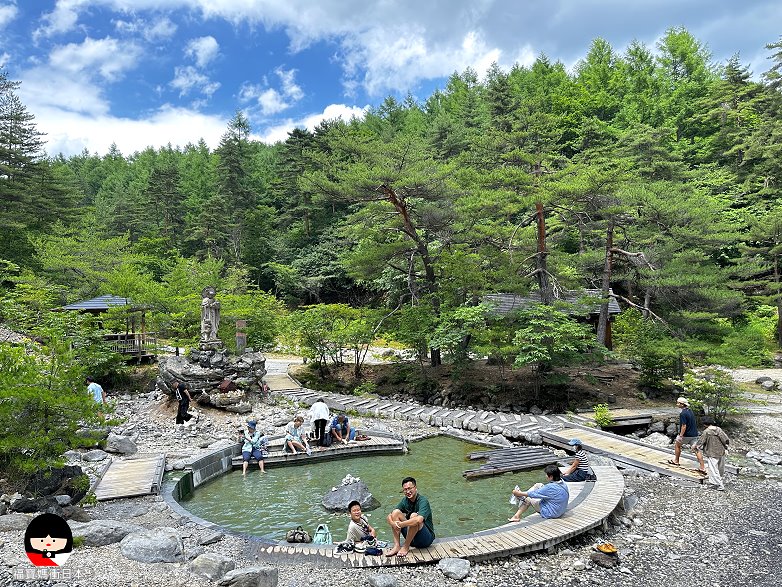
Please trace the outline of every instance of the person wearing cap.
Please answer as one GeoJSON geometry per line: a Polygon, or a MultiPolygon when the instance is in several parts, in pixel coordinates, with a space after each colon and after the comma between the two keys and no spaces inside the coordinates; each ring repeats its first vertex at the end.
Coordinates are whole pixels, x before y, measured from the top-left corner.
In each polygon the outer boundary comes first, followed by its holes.
{"type": "Polygon", "coordinates": [[[587,452],[584,450],[582,441],[577,438],[571,438],[567,444],[574,447],[575,453],[575,459],[567,470],[562,473],[562,480],[566,482],[576,482],[585,481],[594,478],[593,473],[589,464],[589,458],[587,452]]]}
{"type": "Polygon", "coordinates": [[[268,444],[266,436],[261,434],[257,429],[257,422],[254,420],[248,420],[245,428],[240,435],[240,441],[243,441],[242,451],[243,463],[243,476],[245,476],[247,471],[248,465],[251,458],[256,458],[261,472],[265,472],[264,463],[264,459],[268,444]]]}
{"type": "Polygon", "coordinates": [[[522,498],[516,514],[507,520],[510,522],[519,522],[524,512],[531,507],[543,517],[548,519],[561,517],[567,509],[569,498],[569,491],[567,486],[561,478],[561,472],[557,465],[552,464],[547,466],[544,471],[547,477],[547,484],[537,483],[526,491],[515,489],[511,493],[518,498],[522,498]]]}
{"type": "MultiPolygon", "coordinates": [[[[680,458],[682,446],[686,445],[694,448],[694,446],[698,438],[698,433],[695,415],[689,406],[689,401],[683,397],[677,398],[677,407],[681,409],[679,420],[680,428],[679,433],[675,440],[674,453],[674,458],[668,460],[668,463],[675,466],[680,466],[680,458]]],[[[696,451],[696,456],[699,463],[699,473],[706,475],[705,467],[702,455],[696,451]]]]}

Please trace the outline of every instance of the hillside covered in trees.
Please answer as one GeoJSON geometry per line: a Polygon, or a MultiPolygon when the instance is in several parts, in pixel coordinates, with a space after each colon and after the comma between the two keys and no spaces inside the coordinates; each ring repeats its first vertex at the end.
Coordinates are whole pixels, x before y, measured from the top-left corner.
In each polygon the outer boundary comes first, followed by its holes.
{"type": "Polygon", "coordinates": [[[633,43],[622,55],[598,38],[573,71],[542,55],[529,67],[491,68],[482,80],[471,70],[453,74],[446,87],[421,102],[389,98],[362,119],[326,121],[312,131],[296,129],[285,142],[270,146],[252,140],[248,120],[238,111],[215,151],[201,143],[136,152],[45,157],[45,138],[15,92],[18,84],[4,76],[0,81],[0,319],[19,331],[32,332],[51,308],[108,292],[151,307],[150,328],[185,346],[197,340],[199,291],[215,284],[223,305],[224,340],[232,340],[233,319],[247,319],[248,345],[268,349],[283,339],[325,364],[339,347],[361,350],[376,337],[397,341],[432,362],[463,362],[476,355],[493,357],[500,364],[539,367],[595,344],[594,337],[563,322],[557,310],[532,309],[515,318],[498,318],[481,302],[487,294],[502,292],[533,295],[548,305],[566,291],[588,288],[604,292],[597,341],[604,341],[609,288],[624,311],[614,325],[614,349],[642,365],[648,384],[674,371],[681,361],[755,365],[769,361],[774,346],[782,344],[780,261],[782,249],[782,41],[768,45],[770,65],[758,82],[737,55],[726,63],[713,63],[706,48],[685,29],[670,29],[655,49],[633,43]]]}

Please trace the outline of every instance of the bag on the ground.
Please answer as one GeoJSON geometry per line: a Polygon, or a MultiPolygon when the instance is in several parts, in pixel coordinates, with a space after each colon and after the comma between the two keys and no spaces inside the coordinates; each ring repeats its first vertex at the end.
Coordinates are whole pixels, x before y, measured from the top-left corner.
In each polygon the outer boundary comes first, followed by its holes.
{"type": "Polygon", "coordinates": [[[332,445],[333,437],[330,431],[326,431],[324,436],[322,440],[322,446],[327,447],[332,445]]]}
{"type": "Polygon", "coordinates": [[[302,526],[298,526],[294,529],[290,530],[286,533],[286,541],[290,543],[308,543],[312,542],[312,538],[309,533],[302,528],[302,526]]]}
{"type": "Polygon", "coordinates": [[[332,535],[327,525],[325,524],[319,524],[314,534],[312,542],[315,544],[333,544],[332,535]]]}

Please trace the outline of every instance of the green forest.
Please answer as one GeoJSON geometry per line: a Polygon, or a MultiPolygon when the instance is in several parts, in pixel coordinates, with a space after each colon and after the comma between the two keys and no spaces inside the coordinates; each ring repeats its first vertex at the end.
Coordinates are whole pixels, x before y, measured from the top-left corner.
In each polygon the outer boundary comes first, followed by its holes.
{"type": "MultiPolygon", "coordinates": [[[[67,157],[46,154],[46,138],[18,96],[19,82],[0,76],[0,322],[46,341],[53,331],[89,338],[91,325],[51,309],[103,294],[126,297],[148,308],[147,329],[185,348],[198,340],[200,291],[214,284],[222,305],[221,338],[232,345],[236,319],[247,320],[248,347],[295,349],[322,367],[343,360],[340,349],[354,349],[358,358],[375,339],[414,350],[420,363],[460,365],[484,356],[510,369],[530,366],[539,372],[604,344],[610,291],[623,310],[613,323],[613,350],[641,366],[645,382],[652,385],[678,373],[680,364],[767,365],[782,342],[780,263],[782,255],[782,41],[769,40],[767,70],[754,74],[738,55],[716,64],[705,46],[684,29],[672,27],[653,48],[634,42],[622,53],[596,38],[573,70],[542,54],[531,66],[491,67],[483,78],[470,69],[452,74],[446,86],[423,100],[388,98],[360,119],[325,121],[313,130],[295,129],[285,141],[271,146],[254,140],[247,116],[237,111],[214,151],[203,142],[126,154],[116,149],[67,157]],[[595,331],[574,321],[557,301],[565,291],[599,290],[601,311],[595,331]],[[497,292],[534,296],[542,303],[513,316],[497,316],[484,297],[497,292]]],[[[116,365],[112,358],[95,351],[79,365],[102,377],[116,365]]],[[[353,374],[362,375],[359,357],[353,374]]]]}

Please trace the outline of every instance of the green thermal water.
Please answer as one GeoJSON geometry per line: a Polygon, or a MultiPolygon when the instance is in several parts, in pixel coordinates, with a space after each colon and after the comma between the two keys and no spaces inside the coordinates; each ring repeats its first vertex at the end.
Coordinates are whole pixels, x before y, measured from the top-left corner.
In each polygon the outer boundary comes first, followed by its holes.
{"type": "Polygon", "coordinates": [[[327,523],[336,541],[344,540],[348,523],[347,514],[329,514],[321,505],[322,496],[349,474],[362,479],[382,506],[368,513],[370,524],[377,528],[380,539],[391,540],[391,535],[384,518],[401,499],[401,479],[409,475],[416,478],[419,492],[430,500],[437,537],[462,535],[501,525],[516,509],[509,502],[510,493],[516,483],[524,489],[546,478],[540,470],[466,481],[462,475],[465,470],[477,468],[483,461],[466,461],[466,454],[486,448],[447,437],[438,437],[411,443],[409,454],[363,457],[324,462],[303,462],[300,466],[270,467],[267,473],[262,473],[254,465],[245,478],[240,471],[233,471],[197,489],[190,498],[181,502],[182,506],[201,518],[242,533],[281,541],[288,529],[300,525],[312,533],[319,523],[327,523]]]}

